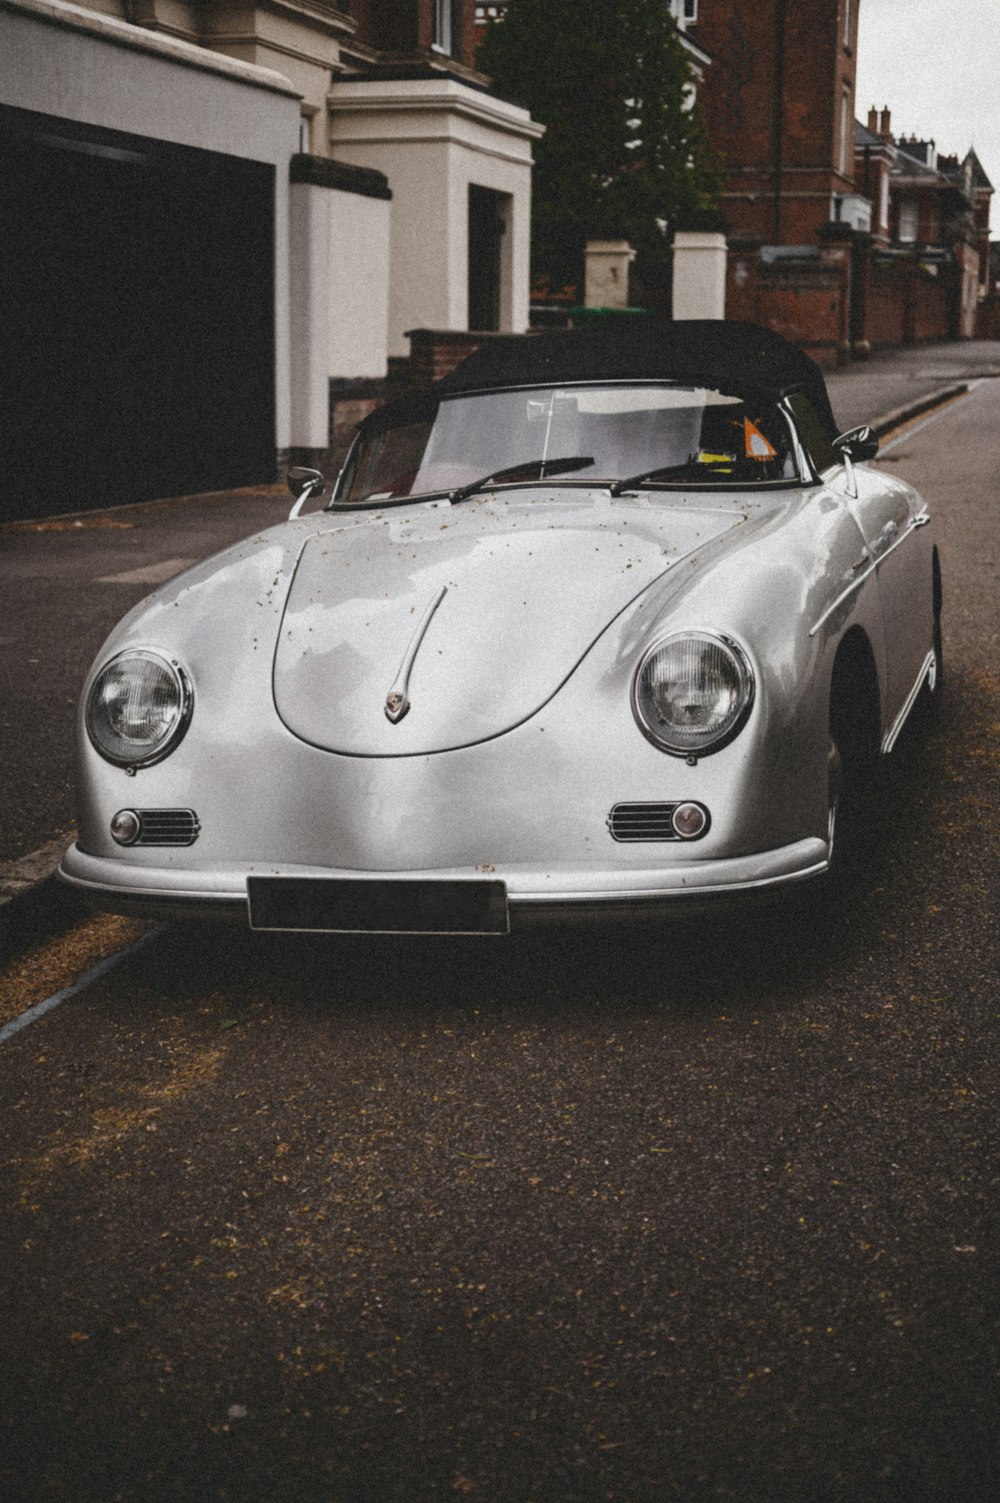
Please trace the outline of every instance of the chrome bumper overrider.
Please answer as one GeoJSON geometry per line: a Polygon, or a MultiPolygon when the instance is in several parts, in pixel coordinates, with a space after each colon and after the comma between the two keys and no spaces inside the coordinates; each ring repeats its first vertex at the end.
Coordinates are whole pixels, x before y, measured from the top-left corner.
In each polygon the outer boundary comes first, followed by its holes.
{"type": "Polygon", "coordinates": [[[247,877],[274,877],[426,880],[487,878],[505,883],[512,920],[518,922],[591,907],[628,910],[660,904],[684,906],[685,900],[764,890],[822,874],[828,863],[828,843],[818,838],[807,838],[775,850],[752,855],[627,870],[599,867],[546,868],[539,864],[513,865],[500,868],[465,867],[430,871],[362,872],[290,864],[249,866],[235,863],[208,867],[158,867],[121,859],[90,856],[71,844],[57,875],[96,906],[133,913],[248,916],[247,877]]]}

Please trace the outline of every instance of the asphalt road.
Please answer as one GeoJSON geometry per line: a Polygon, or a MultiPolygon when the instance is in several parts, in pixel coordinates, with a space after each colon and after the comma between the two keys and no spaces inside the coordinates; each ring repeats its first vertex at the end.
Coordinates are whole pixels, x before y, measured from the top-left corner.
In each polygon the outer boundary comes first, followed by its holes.
{"type": "MultiPolygon", "coordinates": [[[[1000,1495],[1000,1202],[996,860],[999,823],[996,478],[1000,383],[990,382],[906,433],[881,462],[918,482],[935,509],[945,566],[947,679],[941,722],[925,737],[904,736],[888,772],[865,873],[833,912],[814,896],[774,912],[596,932],[566,930],[513,942],[268,940],[243,933],[168,926],[86,988],[0,1045],[0,1299],[0,1496],[12,1503],[213,1500],[361,1503],[468,1496],[503,1503],[641,1503],[654,1499],[981,1501],[1000,1495]]],[[[144,931],[98,918],[23,956],[0,989],[0,1024],[144,931]]]]}

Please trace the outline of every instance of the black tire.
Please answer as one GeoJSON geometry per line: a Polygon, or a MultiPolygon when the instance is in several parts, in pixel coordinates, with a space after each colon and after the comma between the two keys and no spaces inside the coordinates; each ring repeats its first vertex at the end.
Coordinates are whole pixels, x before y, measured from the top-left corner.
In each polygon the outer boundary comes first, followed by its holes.
{"type": "Polygon", "coordinates": [[[935,550],[933,561],[933,599],[934,627],[933,644],[935,655],[935,665],[925,685],[925,692],[931,719],[937,716],[941,704],[945,672],[943,653],[942,614],[942,591],[941,574],[938,556],[935,550]]]}
{"type": "Polygon", "coordinates": [[[922,687],[913,717],[919,730],[929,729],[937,719],[941,706],[944,684],[944,667],[942,625],[942,593],[939,561],[935,550],[933,561],[933,646],[935,661],[922,687]]]}
{"type": "Polygon", "coordinates": [[[830,751],[828,760],[830,865],[830,878],[836,885],[856,875],[863,867],[872,831],[878,763],[878,709],[873,666],[867,651],[859,648],[843,648],[835,666],[830,699],[830,751]]]}

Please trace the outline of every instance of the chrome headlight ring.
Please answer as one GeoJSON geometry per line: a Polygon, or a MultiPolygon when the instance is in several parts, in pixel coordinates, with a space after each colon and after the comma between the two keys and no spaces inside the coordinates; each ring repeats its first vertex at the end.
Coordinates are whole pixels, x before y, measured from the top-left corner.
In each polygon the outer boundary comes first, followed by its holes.
{"type": "Polygon", "coordinates": [[[755,693],[755,677],[746,652],[731,638],[719,632],[695,630],[674,632],[655,641],[642,656],[633,677],[631,689],[632,710],[641,731],[659,749],[677,757],[696,758],[722,749],[740,732],[750,712],[755,693]]]}
{"type": "Polygon", "coordinates": [[[118,653],[100,668],[87,695],[84,715],[88,736],[96,751],[107,761],[130,772],[159,763],[173,751],[184,736],[193,714],[194,695],[188,676],[176,660],[155,649],[131,648],[118,653]]]}

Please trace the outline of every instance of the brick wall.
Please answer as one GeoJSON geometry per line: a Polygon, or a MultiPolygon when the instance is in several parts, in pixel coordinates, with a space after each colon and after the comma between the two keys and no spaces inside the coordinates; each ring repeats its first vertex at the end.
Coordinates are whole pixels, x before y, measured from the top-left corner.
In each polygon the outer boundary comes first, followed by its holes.
{"type": "MultiPolygon", "coordinates": [[[[354,0],[349,11],[357,23],[357,35],[359,42],[389,55],[405,55],[419,50],[426,52],[432,45],[433,0],[354,0]]],[[[475,7],[474,0],[452,0],[453,58],[467,67],[473,67],[478,35],[474,17],[475,7]]]]}
{"type": "Polygon", "coordinates": [[[912,280],[911,307],[911,321],[907,333],[908,341],[918,342],[954,337],[954,316],[956,285],[954,277],[945,274],[948,269],[942,268],[937,277],[932,277],[918,269],[912,280]]]}
{"type": "Polygon", "coordinates": [[[898,346],[904,342],[906,323],[905,317],[906,293],[909,274],[907,263],[898,262],[881,262],[877,260],[872,265],[868,294],[867,335],[872,348],[898,346]]]}
{"type": "Polygon", "coordinates": [[[875,258],[872,264],[868,295],[867,335],[872,347],[889,347],[924,341],[957,338],[957,314],[962,272],[959,268],[947,265],[939,267],[936,275],[929,273],[914,260],[907,258],[887,259],[875,258]]]}
{"type": "MultiPolygon", "coordinates": [[[[888,348],[926,341],[958,338],[963,267],[945,263],[932,273],[911,257],[872,255],[870,241],[860,237],[854,244],[834,242],[825,236],[818,259],[765,262],[753,242],[734,240],[730,245],[727,268],[726,317],[760,323],[796,342],[827,369],[855,355],[863,357],[870,348],[888,348]],[[857,278],[853,323],[850,305],[852,276],[857,278]]],[[[1000,327],[1000,312],[979,313],[978,329],[1000,327]]]]}
{"type": "Polygon", "coordinates": [[[421,329],[407,332],[411,351],[408,366],[408,382],[411,389],[422,390],[451,372],[460,362],[489,341],[514,337],[509,334],[478,331],[448,331],[421,329]]]}
{"type": "Polygon", "coordinates": [[[831,252],[828,259],[798,262],[762,263],[757,248],[735,245],[730,250],[727,268],[726,319],[743,319],[769,327],[800,346],[825,369],[835,368],[847,355],[848,261],[831,252]]]}
{"type": "Polygon", "coordinates": [[[982,339],[991,339],[1000,340],[1000,296],[992,295],[979,304],[977,315],[977,324],[976,337],[982,339]]]}
{"type": "Polygon", "coordinates": [[[410,341],[409,384],[414,389],[424,389],[451,372],[460,362],[484,344],[486,336],[478,332],[446,331],[422,329],[406,332],[410,341]]]}

